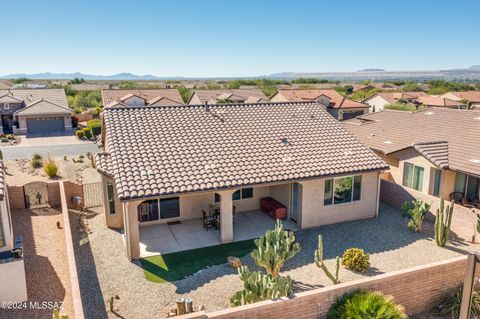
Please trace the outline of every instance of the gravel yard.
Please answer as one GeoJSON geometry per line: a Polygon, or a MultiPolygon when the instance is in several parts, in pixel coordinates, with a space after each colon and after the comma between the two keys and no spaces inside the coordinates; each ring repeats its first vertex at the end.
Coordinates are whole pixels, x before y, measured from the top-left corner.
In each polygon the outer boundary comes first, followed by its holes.
{"type": "MultiPolygon", "coordinates": [[[[28,301],[35,302],[64,302],[61,314],[66,314],[73,318],[73,308],[70,284],[70,275],[67,262],[64,229],[58,229],[56,224],[58,220],[63,225],[62,213],[56,210],[47,208],[46,209],[20,210],[12,211],[12,220],[14,235],[23,237],[24,258],[27,287],[28,301]]],[[[20,309],[18,310],[0,310],[0,318],[52,318],[53,309],[20,309]]]]}
{"type": "MultiPolygon", "coordinates": [[[[159,284],[147,281],[138,262],[130,262],[126,259],[121,234],[105,227],[101,209],[97,208],[98,214],[88,219],[90,229],[89,242],[79,246],[80,239],[84,237],[77,229],[78,219],[71,213],[74,242],[85,312],[87,318],[109,318],[108,299],[118,295],[120,299],[116,301],[114,307],[118,314],[126,318],[157,318],[165,316],[166,310],[174,306],[175,299],[181,296],[192,298],[195,306],[205,305],[207,312],[225,308],[231,295],[242,288],[242,283],[234,270],[229,268],[226,264],[209,267],[185,279],[171,283],[159,284]]],[[[363,275],[354,273],[341,268],[340,279],[344,282],[360,278],[433,262],[457,256],[468,250],[479,250],[479,246],[455,240],[444,249],[435,246],[431,224],[424,225],[424,233],[418,234],[409,232],[406,226],[407,220],[402,218],[399,210],[387,205],[381,204],[379,218],[325,226],[297,232],[297,237],[303,249],[292,259],[287,262],[282,272],[283,275],[289,275],[295,280],[295,292],[331,285],[330,281],[313,262],[314,251],[317,246],[317,235],[322,234],[324,238],[325,257],[329,266],[333,267],[335,256],[342,254],[345,249],[352,247],[359,247],[370,253],[371,269],[363,275]]],[[[249,255],[242,258],[242,263],[247,265],[252,269],[256,269],[253,260],[249,255]]]]}

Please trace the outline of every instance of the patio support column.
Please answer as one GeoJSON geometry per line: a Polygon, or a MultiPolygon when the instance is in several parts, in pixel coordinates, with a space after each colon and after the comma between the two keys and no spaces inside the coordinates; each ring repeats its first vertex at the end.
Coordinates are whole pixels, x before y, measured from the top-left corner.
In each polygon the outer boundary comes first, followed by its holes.
{"type": "Polygon", "coordinates": [[[138,259],[140,256],[139,228],[138,221],[138,216],[137,209],[139,202],[124,202],[124,227],[126,244],[127,256],[130,260],[133,259],[138,259]]]}
{"type": "Polygon", "coordinates": [[[233,230],[233,204],[232,195],[235,190],[227,190],[223,191],[217,192],[220,196],[220,228],[221,242],[224,243],[232,242],[234,237],[233,230]]]}

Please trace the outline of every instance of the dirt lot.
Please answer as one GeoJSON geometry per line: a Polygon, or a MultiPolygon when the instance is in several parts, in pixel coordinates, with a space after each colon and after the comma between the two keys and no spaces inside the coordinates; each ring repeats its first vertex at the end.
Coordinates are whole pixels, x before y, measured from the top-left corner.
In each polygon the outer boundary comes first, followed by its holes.
{"type": "MultiPolygon", "coordinates": [[[[37,302],[63,302],[61,313],[73,318],[73,310],[70,281],[70,276],[67,261],[62,212],[49,208],[45,209],[23,210],[12,211],[12,220],[15,235],[22,236],[23,240],[25,268],[27,285],[28,301],[37,302]],[[61,223],[62,229],[57,228],[57,221],[61,223]]],[[[53,309],[22,309],[20,310],[0,310],[0,318],[52,318],[53,309]]]]}
{"type": "Polygon", "coordinates": [[[87,182],[93,182],[100,181],[99,176],[95,169],[92,169],[91,160],[86,157],[82,158],[69,156],[66,161],[64,158],[54,159],[59,168],[58,177],[52,179],[48,177],[42,168],[33,169],[31,165],[31,160],[8,160],[4,161],[6,168],[7,184],[14,186],[24,185],[27,183],[34,181],[44,181],[46,182],[54,180],[75,180],[80,181],[84,179],[87,182]]]}

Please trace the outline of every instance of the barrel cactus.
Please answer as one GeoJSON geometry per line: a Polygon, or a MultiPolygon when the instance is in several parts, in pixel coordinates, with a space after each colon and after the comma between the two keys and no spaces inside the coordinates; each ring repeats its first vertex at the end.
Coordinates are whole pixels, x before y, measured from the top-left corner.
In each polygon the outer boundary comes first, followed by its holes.
{"type": "Polygon", "coordinates": [[[278,277],[281,269],[287,260],[295,256],[300,250],[300,245],[296,241],[294,233],[290,231],[283,230],[283,224],[277,219],[275,230],[268,230],[265,235],[255,240],[254,242],[257,248],[251,252],[251,256],[257,265],[266,269],[266,273],[274,278],[278,277]]]}

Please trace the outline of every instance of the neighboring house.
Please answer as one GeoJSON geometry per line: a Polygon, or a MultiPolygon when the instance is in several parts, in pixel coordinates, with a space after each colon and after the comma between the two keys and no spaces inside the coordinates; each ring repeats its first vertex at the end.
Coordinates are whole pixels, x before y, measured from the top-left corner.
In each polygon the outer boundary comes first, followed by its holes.
{"type": "Polygon", "coordinates": [[[243,103],[267,103],[269,102],[268,98],[260,89],[256,88],[252,88],[248,89],[231,89],[209,90],[197,90],[193,91],[187,103],[191,105],[208,104],[243,103]]]}
{"type": "Polygon", "coordinates": [[[78,84],[71,84],[71,86],[74,90],[79,91],[89,91],[98,90],[111,89],[111,85],[106,83],[82,83],[78,84]]]}
{"type": "Polygon", "coordinates": [[[386,105],[398,102],[400,100],[404,100],[411,103],[415,103],[416,99],[421,96],[430,96],[424,92],[379,92],[369,97],[361,102],[365,103],[369,105],[369,112],[376,112],[383,111],[386,105]]]}
{"type": "Polygon", "coordinates": [[[363,116],[353,120],[344,122],[345,126],[363,142],[369,146],[390,165],[390,172],[382,174],[384,178],[396,183],[424,193],[450,200],[450,195],[454,192],[462,193],[466,202],[478,200],[480,188],[480,148],[478,147],[480,139],[480,115],[476,112],[465,110],[458,110],[443,108],[432,108],[414,112],[384,111],[363,116]]]}
{"type": "Polygon", "coordinates": [[[398,90],[401,88],[400,87],[394,84],[390,83],[372,83],[365,85],[357,84],[353,84],[353,92],[362,91],[369,91],[375,89],[390,91],[398,90]]]}
{"type": "Polygon", "coordinates": [[[0,90],[7,90],[12,88],[13,87],[13,83],[7,80],[0,80],[0,90]]]}
{"type": "Polygon", "coordinates": [[[21,240],[18,238],[14,238],[12,222],[8,198],[8,192],[6,183],[4,166],[2,161],[0,161],[0,284],[0,303],[27,301],[26,281],[24,263],[21,251],[21,240]]]}
{"type": "Polygon", "coordinates": [[[48,88],[48,84],[32,82],[24,82],[16,84],[11,88],[14,89],[44,89],[48,88]]]}
{"type": "Polygon", "coordinates": [[[140,106],[176,105],[184,104],[181,96],[177,89],[110,89],[108,90],[102,90],[102,105],[106,107],[140,106]]]}
{"type": "Polygon", "coordinates": [[[440,107],[447,108],[460,109],[464,109],[466,108],[466,104],[462,102],[449,99],[444,97],[432,96],[419,96],[419,97],[415,99],[415,102],[425,107],[440,107]]]}
{"type": "Polygon", "coordinates": [[[347,99],[333,89],[318,90],[314,89],[310,90],[292,89],[279,89],[269,98],[273,102],[298,101],[315,101],[320,102],[333,117],[339,120],[346,120],[367,113],[369,106],[363,103],[347,99]]]}
{"type": "Polygon", "coordinates": [[[68,107],[66,96],[63,89],[32,89],[28,90],[18,89],[16,90],[0,90],[0,114],[3,133],[42,135],[62,134],[72,129],[71,115],[73,114],[72,110],[68,107]]]}
{"type": "Polygon", "coordinates": [[[441,97],[447,98],[451,100],[458,101],[466,101],[470,103],[470,107],[478,109],[479,107],[480,109],[480,91],[463,91],[459,92],[449,92],[442,95],[441,97]]]}
{"type": "Polygon", "coordinates": [[[97,170],[102,174],[106,223],[108,227],[124,229],[127,257],[140,258],[140,234],[153,224],[172,224],[193,219],[201,220],[202,212],[217,202],[220,210],[220,233],[216,243],[226,243],[234,240],[234,231],[246,231],[234,227],[234,212],[259,210],[261,198],[272,197],[286,208],[288,219],[293,220],[301,229],[328,224],[376,216],[378,212],[379,176],[388,166],[384,162],[325,111],[325,106],[318,102],[290,102],[286,103],[192,105],[105,108],[102,117],[102,141],[104,151],[96,155],[97,170]]]}

